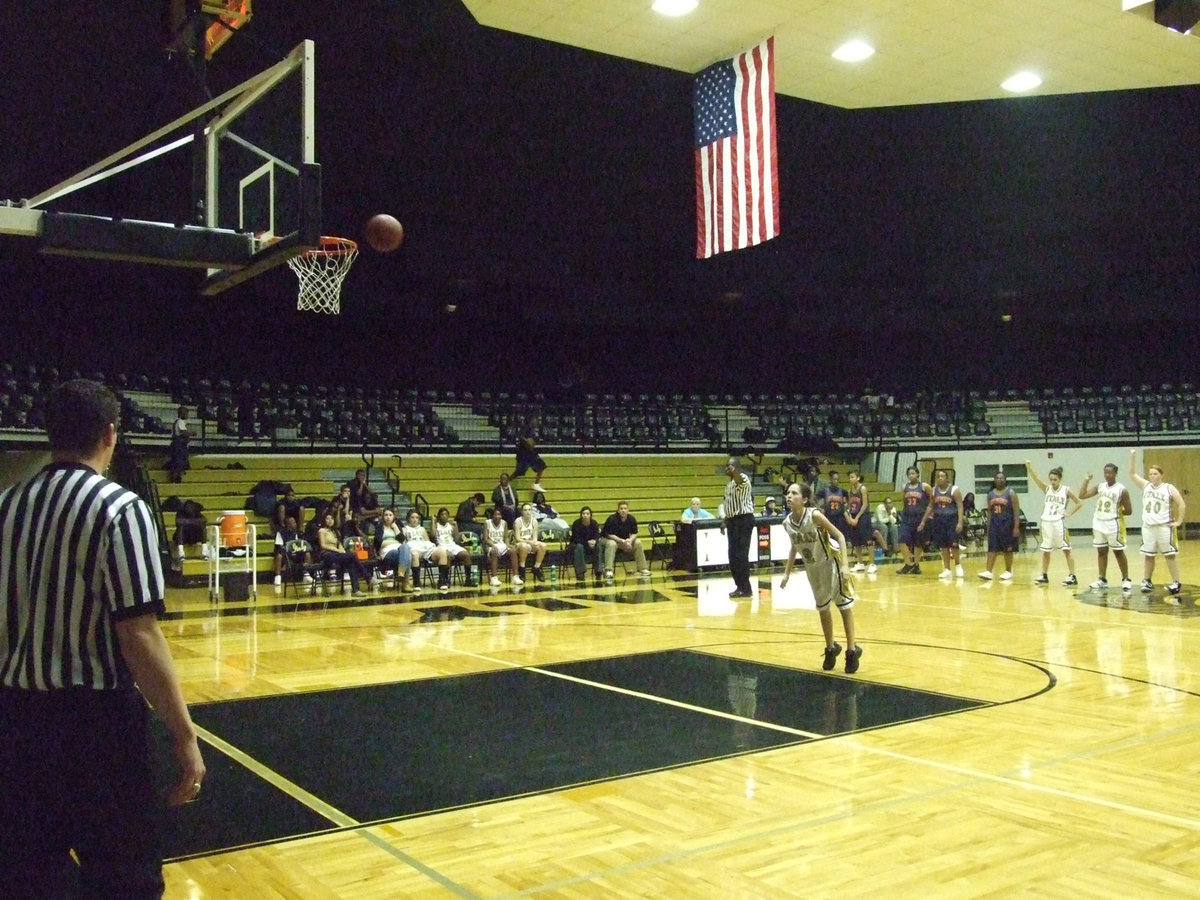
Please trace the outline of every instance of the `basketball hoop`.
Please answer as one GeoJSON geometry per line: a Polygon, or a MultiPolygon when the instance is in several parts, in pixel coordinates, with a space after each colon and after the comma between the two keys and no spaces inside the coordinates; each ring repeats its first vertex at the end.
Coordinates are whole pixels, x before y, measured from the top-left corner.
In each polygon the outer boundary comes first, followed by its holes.
{"type": "Polygon", "coordinates": [[[288,260],[289,267],[297,274],[299,281],[298,310],[332,314],[340,314],[340,291],[342,283],[358,253],[356,241],[344,238],[321,236],[319,247],[288,260]]]}

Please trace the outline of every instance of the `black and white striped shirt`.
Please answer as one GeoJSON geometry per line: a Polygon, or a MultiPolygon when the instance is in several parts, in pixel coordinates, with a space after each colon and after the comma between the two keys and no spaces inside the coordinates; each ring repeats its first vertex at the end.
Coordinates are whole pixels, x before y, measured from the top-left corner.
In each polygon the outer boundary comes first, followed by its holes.
{"type": "Polygon", "coordinates": [[[755,511],[751,479],[743,472],[739,472],[736,477],[728,481],[725,489],[724,502],[724,514],[726,518],[747,514],[753,515],[755,511]]]}
{"type": "Polygon", "coordinates": [[[1,493],[0,497],[0,686],[43,691],[76,686],[105,691],[132,684],[117,644],[115,621],[162,610],[164,587],[156,529],[148,507],[136,495],[80,463],[55,462],[32,478],[1,493]]]}

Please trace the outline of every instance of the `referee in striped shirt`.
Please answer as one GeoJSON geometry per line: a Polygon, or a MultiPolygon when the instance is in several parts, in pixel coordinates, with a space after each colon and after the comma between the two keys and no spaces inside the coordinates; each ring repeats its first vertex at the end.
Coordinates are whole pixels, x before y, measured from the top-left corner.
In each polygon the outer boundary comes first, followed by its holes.
{"type": "Polygon", "coordinates": [[[735,590],[729,595],[733,598],[747,598],[753,596],[749,574],[749,546],[755,523],[755,511],[752,484],[749,477],[741,471],[737,458],[729,457],[724,470],[729,477],[724,496],[722,531],[726,533],[728,544],[729,567],[735,583],[735,590]]]}
{"type": "Polygon", "coordinates": [[[169,730],[179,773],[166,802],[176,805],[198,796],[205,771],[195,732],[156,614],[163,610],[163,581],[156,530],[147,507],[136,495],[103,477],[116,447],[119,403],[109,390],[92,381],[76,380],[60,384],[48,397],[44,413],[53,461],[29,480],[0,493],[0,876],[5,896],[160,898],[165,887],[156,826],[161,809],[152,784],[147,700],[169,730]]]}

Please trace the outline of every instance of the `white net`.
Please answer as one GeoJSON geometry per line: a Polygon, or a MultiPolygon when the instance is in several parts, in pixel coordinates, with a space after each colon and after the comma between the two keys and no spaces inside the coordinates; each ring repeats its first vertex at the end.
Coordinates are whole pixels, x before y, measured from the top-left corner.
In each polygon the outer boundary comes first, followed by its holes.
{"type": "Polygon", "coordinates": [[[290,259],[287,264],[297,274],[299,281],[298,310],[332,314],[340,314],[340,292],[342,283],[357,255],[357,245],[353,240],[331,237],[322,237],[320,247],[290,259]]]}

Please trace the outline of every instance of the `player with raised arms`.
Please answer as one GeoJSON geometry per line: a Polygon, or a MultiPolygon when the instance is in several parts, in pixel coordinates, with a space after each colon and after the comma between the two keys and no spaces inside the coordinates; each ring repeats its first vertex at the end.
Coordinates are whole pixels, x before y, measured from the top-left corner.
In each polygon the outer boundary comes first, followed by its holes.
{"type": "Polygon", "coordinates": [[[1123,592],[1131,592],[1132,584],[1128,571],[1128,561],[1125,553],[1126,539],[1125,518],[1133,512],[1129,491],[1115,479],[1119,468],[1110,462],[1103,467],[1103,482],[1091,487],[1092,473],[1087,473],[1078,493],[1079,499],[1084,501],[1093,497],[1098,497],[1093,516],[1093,544],[1097,550],[1099,578],[1089,585],[1092,590],[1102,591],[1108,589],[1107,570],[1109,550],[1113,551],[1121,573],[1123,592]]]}
{"type": "Polygon", "coordinates": [[[1049,584],[1048,567],[1052,552],[1056,549],[1061,549],[1066,559],[1069,573],[1063,584],[1070,587],[1079,583],[1075,573],[1069,535],[1065,521],[1083,506],[1075,491],[1062,484],[1063,471],[1061,467],[1052,468],[1048,474],[1049,485],[1038,476],[1030,460],[1025,460],[1027,474],[1046,495],[1040,521],[1042,559],[1040,573],[1034,583],[1041,585],[1049,584]],[[1069,510],[1068,505],[1071,500],[1074,504],[1069,510]]]}
{"type": "Polygon", "coordinates": [[[1172,580],[1166,587],[1169,594],[1178,594],[1181,589],[1180,573],[1177,558],[1177,529],[1184,521],[1186,506],[1181,494],[1175,486],[1164,481],[1164,472],[1160,466],[1152,465],[1147,468],[1147,477],[1143,478],[1137,471],[1137,449],[1130,450],[1130,476],[1136,485],[1143,489],[1143,507],[1141,537],[1144,562],[1144,578],[1141,585],[1142,594],[1153,591],[1152,578],[1158,552],[1163,554],[1172,580]]]}

